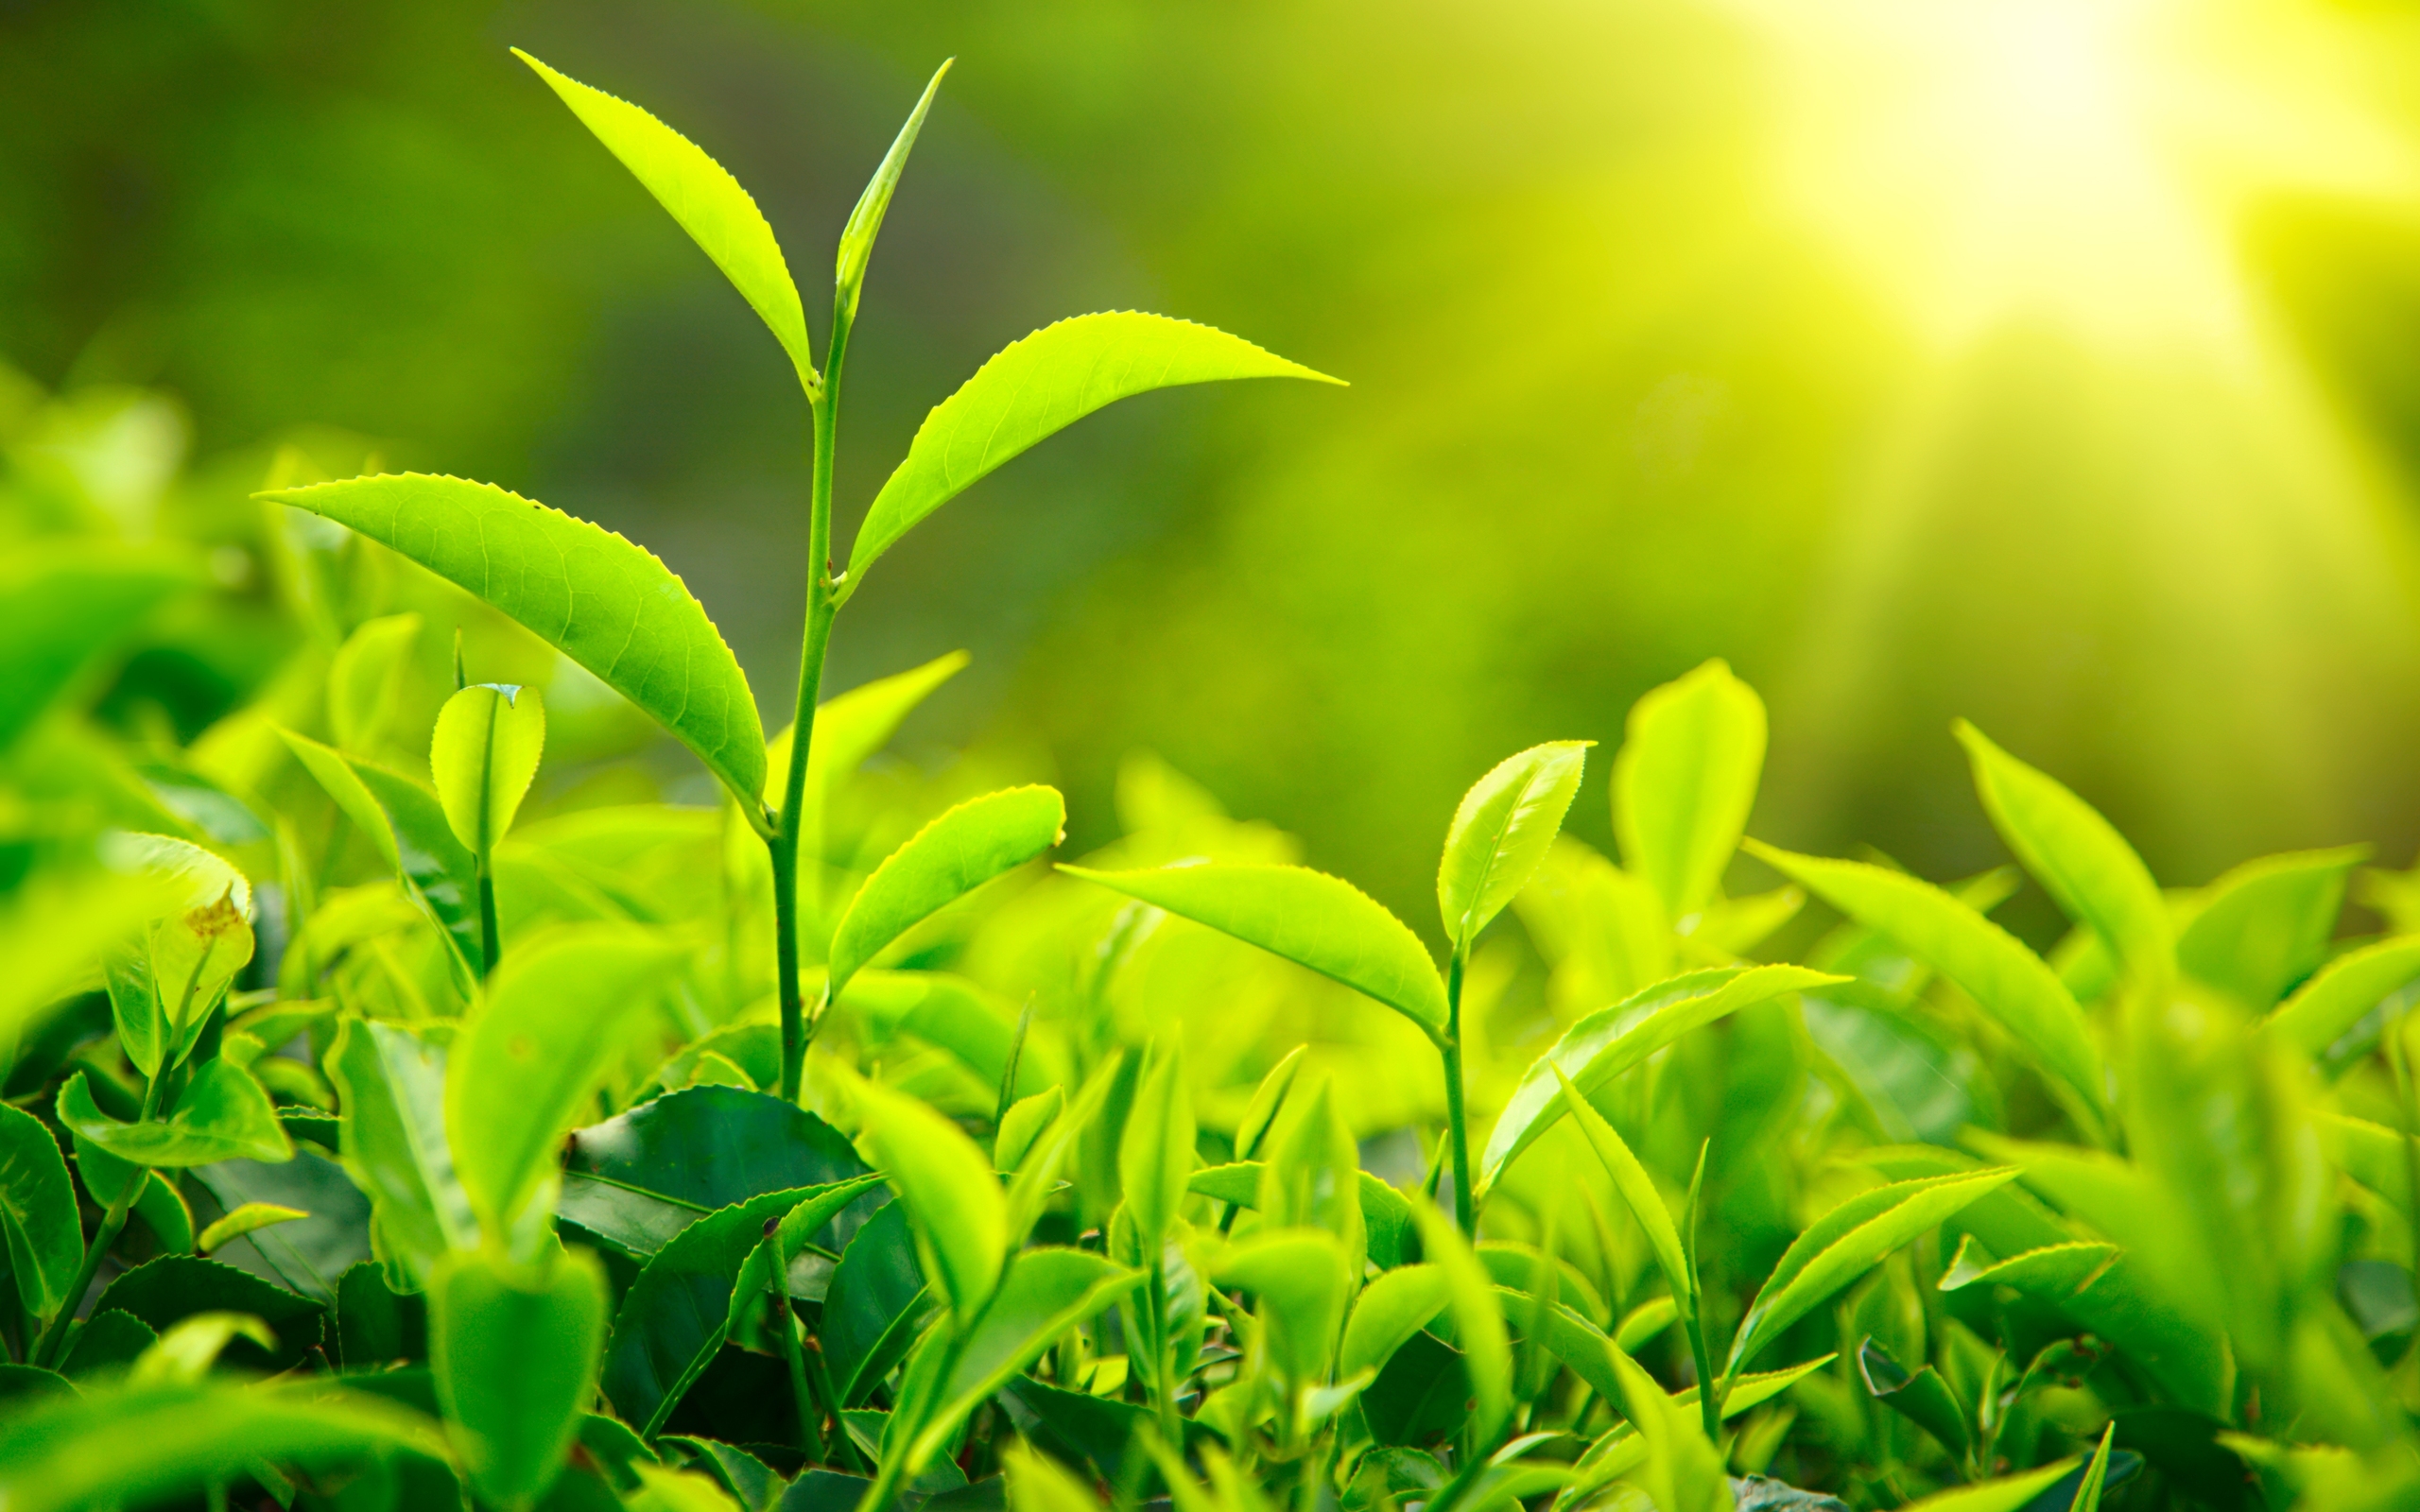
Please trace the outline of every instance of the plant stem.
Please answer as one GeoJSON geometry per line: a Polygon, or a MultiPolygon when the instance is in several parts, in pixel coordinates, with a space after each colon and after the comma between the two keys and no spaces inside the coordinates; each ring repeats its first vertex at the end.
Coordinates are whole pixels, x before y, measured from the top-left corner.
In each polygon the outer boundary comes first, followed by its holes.
{"type": "MultiPolygon", "coordinates": [[[[769,1294],[772,1316],[789,1375],[801,1435],[801,1443],[807,1463],[812,1465],[825,1460],[820,1424],[821,1415],[820,1402],[811,1391],[800,1334],[800,1323],[793,1311],[787,1290],[786,1271],[777,1239],[769,1236],[767,1241],[773,1252],[769,1256],[769,1294]]],[[[845,1436],[845,1424],[835,1424],[845,1436]]]]}
{"type": "Polygon", "coordinates": [[[840,381],[848,334],[846,317],[837,310],[821,394],[811,399],[813,432],[811,469],[808,595],[789,756],[776,832],[769,841],[774,877],[778,986],[783,1044],[782,1094],[786,1101],[798,1101],[809,1032],[799,985],[798,919],[799,854],[805,775],[821,678],[837,605],[831,560],[831,498],[840,381]]]}
{"type": "Polygon", "coordinates": [[[53,1366],[67,1332],[108,1251],[122,1229],[136,1195],[148,1181],[148,1170],[137,1167],[122,1191],[109,1204],[61,1305],[30,1353],[31,1364],[53,1366]]]}
{"type": "Polygon", "coordinates": [[[1183,1450],[1182,1422],[1176,1403],[1177,1383],[1171,1379],[1174,1354],[1168,1335],[1165,1243],[1150,1266],[1149,1321],[1150,1326],[1152,1355],[1152,1389],[1163,1435],[1179,1454],[1183,1450]]]}
{"type": "Polygon", "coordinates": [[[1465,1237],[1475,1237],[1475,1215],[1470,1175],[1462,1046],[1461,1002],[1466,964],[1466,948],[1458,944],[1449,966],[1447,988],[1449,1018],[1446,1036],[1442,1046],[1457,1225],[1465,1237]]]}

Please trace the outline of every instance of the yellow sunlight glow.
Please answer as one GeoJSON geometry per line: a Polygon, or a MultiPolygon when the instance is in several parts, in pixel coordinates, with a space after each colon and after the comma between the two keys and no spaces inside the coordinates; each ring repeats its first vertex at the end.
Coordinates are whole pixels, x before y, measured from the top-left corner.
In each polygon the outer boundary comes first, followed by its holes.
{"type": "Polygon", "coordinates": [[[2359,37],[2312,5],[2112,0],[1736,0],[1774,42],[1777,167],[1786,204],[1901,300],[1926,336],[1953,351],[2014,318],[2046,318],[2100,342],[2125,347],[2179,343],[2240,359],[2255,342],[2255,312],[2234,252],[2235,223],[2250,198],[2283,188],[2408,197],[2415,176],[2399,139],[2373,106],[2359,37]]]}

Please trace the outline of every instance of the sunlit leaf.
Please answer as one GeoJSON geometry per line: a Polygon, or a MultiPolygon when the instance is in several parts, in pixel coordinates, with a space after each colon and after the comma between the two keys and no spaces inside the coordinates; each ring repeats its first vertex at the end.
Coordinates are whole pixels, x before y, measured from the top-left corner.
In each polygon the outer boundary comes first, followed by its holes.
{"type": "Polygon", "coordinates": [[[1675,923],[1699,911],[1714,894],[1753,808],[1765,753],[1766,717],[1761,699],[1719,659],[1641,697],[1630,713],[1624,742],[1616,755],[1612,783],[1616,832],[1625,865],[1650,882],[1675,923]]]}
{"type": "Polygon", "coordinates": [[[451,832],[474,855],[485,855],[508,831],[537,771],[544,739],[545,720],[543,700],[536,688],[477,684],[458,690],[439,712],[429,758],[437,792],[451,832]]]}
{"type": "Polygon", "coordinates": [[[131,1124],[110,1118],[95,1103],[84,1073],[79,1072],[60,1089],[57,1108],[62,1124],[116,1158],[145,1167],[190,1167],[235,1158],[280,1161],[291,1158],[292,1146],[266,1092],[249,1073],[223,1058],[199,1066],[168,1115],[158,1122],[131,1124]]]}
{"type": "Polygon", "coordinates": [[[1962,719],[1955,730],[1968,750],[1977,789],[1998,832],[2019,861],[2074,920],[2089,925],[2131,970],[2164,977],[2172,965],[2173,938],[2167,908],[2155,882],[2134,850],[2100,814],[2053,779],[2005,752],[1962,719]]]}
{"type": "Polygon", "coordinates": [[[2350,1032],[2389,996],[2420,980],[2420,936],[2404,934],[2351,951],[2328,963],[2274,1010],[2265,1022],[2268,1032],[2309,1056],[2318,1056],[2350,1032]]]}
{"type": "Polygon", "coordinates": [[[870,1085],[862,1090],[868,1138],[879,1153],[883,1169],[899,1192],[912,1220],[926,1272],[942,1289],[954,1314],[963,1322],[974,1318],[997,1286],[1007,1256],[1008,1214],[1004,1198],[990,1164],[968,1138],[928,1105],[870,1085]]]}
{"type": "Polygon", "coordinates": [[[1559,831],[1582,779],[1588,741],[1548,743],[1515,754],[1493,768],[1465,794],[1448,830],[1438,878],[1440,906],[1448,938],[1464,947],[1512,901],[1537,869],[1559,831]]]}
{"type": "Polygon", "coordinates": [[[598,1360],[604,1345],[610,1292],[600,1264],[581,1251],[557,1251],[537,1268],[518,1266],[491,1250],[453,1255],[441,1263],[430,1286],[431,1364],[449,1435],[482,1497],[507,1506],[527,1506],[555,1483],[574,1440],[579,1415],[594,1391],[598,1360]]]}
{"type": "Polygon", "coordinates": [[[1157,1254],[1174,1224],[1187,1194],[1187,1183],[1195,1164],[1195,1124],[1180,1044],[1154,1045],[1121,1137],[1119,1169],[1124,1201],[1135,1226],[1144,1254],[1157,1254]]]}
{"type": "Polygon", "coordinates": [[[1407,1016],[1435,1037],[1443,1033],[1447,1016],[1443,985],[1426,949],[1402,921],[1346,882],[1307,868],[1270,865],[1212,863],[1112,873],[1062,864],[1059,869],[1246,941],[1355,988],[1407,1016]]]}
{"type": "Polygon", "coordinates": [[[1564,1092],[1564,1107],[1580,1125],[1586,1141],[1611,1177],[1616,1190],[1649,1240],[1650,1248],[1685,1322],[1693,1322],[1697,1313],[1696,1282],[1671,1213],[1643,1165],[1613,1128],[1551,1060],[1547,1061],[1564,1092]]]}
{"type": "Polygon", "coordinates": [[[400,701],[410,654],[424,623],[419,613],[409,612],[367,619],[350,634],[329,662],[326,717],[337,749],[362,757],[376,757],[400,701]]]}
{"type": "Polygon", "coordinates": [[[1037,785],[1008,789],[960,803],[932,820],[890,855],[866,879],[834,932],[829,960],[831,990],[835,995],[887,945],[942,907],[991,880],[1042,854],[1062,838],[1065,816],[1063,801],[1055,789],[1037,785]]]}
{"type": "Polygon", "coordinates": [[[890,202],[933,100],[953,60],[945,60],[934,74],[851,213],[839,239],[836,266],[837,307],[843,321],[854,318],[871,254],[890,202]]]}
{"type": "Polygon", "coordinates": [[[1573,1024],[1525,1073],[1487,1138],[1474,1183],[1479,1196],[1491,1191],[1512,1160],[1562,1119],[1565,1110],[1557,1070],[1588,1095],[1687,1033],[1751,1005],[1844,979],[1793,966],[1710,969],[1672,977],[1573,1024]]]}
{"type": "Polygon", "coordinates": [[[1454,1222],[1427,1203],[1420,1203],[1413,1209],[1426,1259],[1440,1267],[1446,1280],[1448,1305],[1455,1325],[1455,1340],[1470,1376],[1474,1395],[1470,1442],[1482,1451],[1494,1448],[1509,1422],[1512,1410],[1512,1355],[1504,1314],[1497,1304],[1495,1284],[1454,1222]]]}
{"type": "Polygon", "coordinates": [[[811,393],[820,388],[801,300],[774,234],[753,200],[731,175],[702,150],[641,108],[567,77],[516,47],[513,54],[531,67],[698,243],[767,325],[788,355],[803,386],[811,393]]]}
{"type": "Polygon", "coordinates": [[[977,1326],[959,1348],[937,1395],[937,1409],[925,1418],[908,1456],[910,1471],[921,1469],[965,1417],[1078,1324],[1102,1311],[1115,1297],[1145,1280],[1142,1273],[1115,1265],[1098,1254],[1070,1248],[1042,1247],[1016,1255],[977,1326]]]}
{"type": "Polygon", "coordinates": [[[338,522],[418,562],[518,621],[664,725],[747,803],[765,786],[765,743],[752,695],[728,645],[685,586],[652,554],[612,532],[497,488],[450,477],[411,473],[377,475],[272,492],[265,496],[338,522]]]}
{"type": "Polygon", "coordinates": [[[2321,965],[2335,929],[2350,869],[2370,855],[2369,847],[2354,846],[2265,857],[2233,868],[2204,889],[2202,907],[2176,937],[2179,967],[2201,981],[2225,990],[2251,1008],[2267,1009],[2321,965]]]}
{"type": "Polygon", "coordinates": [[[1335,381],[1213,328],[1153,315],[1121,312],[1080,316],[1050,325],[1003,349],[925,419],[906,456],[872,503],[853,547],[846,576],[853,588],[878,558],[920,521],[989,472],[1053,433],[1116,400],[1158,388],[1228,379],[1283,377],[1335,381]]]}
{"type": "Polygon", "coordinates": [[[1405,1342],[1447,1308],[1450,1282],[1443,1267],[1429,1263],[1388,1270],[1362,1289],[1347,1322],[1338,1358],[1337,1372],[1343,1379],[1384,1365],[1405,1342]]]}
{"type": "Polygon", "coordinates": [[[275,1225],[307,1219],[312,1215],[306,1211],[266,1202],[241,1204],[204,1228],[194,1243],[199,1253],[208,1254],[232,1240],[253,1233],[275,1225]]]}

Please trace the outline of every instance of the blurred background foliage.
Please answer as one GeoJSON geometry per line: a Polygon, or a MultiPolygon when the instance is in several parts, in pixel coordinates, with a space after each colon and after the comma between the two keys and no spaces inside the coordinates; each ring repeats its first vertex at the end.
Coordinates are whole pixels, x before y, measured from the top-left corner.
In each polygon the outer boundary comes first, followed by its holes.
{"type": "MultiPolygon", "coordinates": [[[[285,658],[246,498],[288,444],[319,471],[402,465],[490,479],[622,530],[664,555],[728,631],[774,727],[785,719],[804,587],[804,411],[777,350],[715,270],[506,51],[509,43],[660,112],[749,183],[810,285],[860,182],[932,64],[959,58],[889,222],[852,352],[841,538],[932,404],[998,345],[1067,310],[1138,306],[1211,322],[1353,382],[1344,391],[1187,390],[1115,409],[992,480],[865,590],[833,656],[837,689],[967,646],[976,662],[910,728],[909,746],[1064,784],[1079,848],[1111,838],[1118,764],[1145,747],[1416,919],[1454,800],[1503,751],[1553,736],[1614,740],[1636,694],[1718,654],[1769,696],[1773,757],[1753,832],[1804,850],[1872,842],[1930,876],[1997,859],[1946,724],[1962,713],[2103,808],[2173,886],[2258,851],[2367,838],[2396,863],[2420,840],[2420,616],[2412,545],[2420,471],[2420,11],[2369,0],[1600,0],[1490,6],[1208,3],[302,5],[299,0],[16,0],[0,6],[0,430],[21,494],[216,543],[222,595],[156,624],[104,707],[130,730],[186,740],[249,697],[285,658]]],[[[1601,847],[1610,832],[1599,763],[1573,828],[1601,847]]],[[[644,731],[598,715],[594,753],[644,731]]],[[[705,783],[667,756],[668,791],[705,783]]]]}

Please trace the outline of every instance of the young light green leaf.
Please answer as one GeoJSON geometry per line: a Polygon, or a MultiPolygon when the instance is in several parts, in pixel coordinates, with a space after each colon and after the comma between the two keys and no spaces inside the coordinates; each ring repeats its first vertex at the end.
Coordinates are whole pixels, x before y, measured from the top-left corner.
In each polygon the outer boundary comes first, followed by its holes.
{"type": "Polygon", "coordinates": [[[1860,1377],[1872,1396],[1931,1435],[1955,1457],[1964,1458],[1972,1442],[1965,1412],[1941,1374],[1931,1365],[1922,1365],[1910,1373],[1877,1341],[1868,1336],[1861,1344],[1856,1357],[1860,1377]]]}
{"type": "Polygon", "coordinates": [[[2176,937],[2179,967],[2198,980],[2226,991],[2254,1010],[2266,1010],[2321,965],[2334,932],[2350,870],[2372,853],[2367,846],[2347,847],[2268,856],[2236,867],[2203,889],[2203,906],[2176,937]]]}
{"type": "Polygon", "coordinates": [[[1062,864],[1059,869],[1241,939],[1350,987],[1410,1018],[1434,1039],[1443,1034],[1447,1017],[1444,988],[1427,951],[1410,930],[1381,905],[1344,881],[1307,868],[1277,865],[1211,863],[1111,873],[1062,864]]]}
{"type": "Polygon", "coordinates": [[[1923,881],[1876,865],[1799,855],[1750,841],[1749,850],[1864,926],[1895,940],[1908,953],[1953,982],[1989,1014],[2095,1117],[2106,1104],[2100,1060],[2089,1039],[2082,1011],[2051,969],[2014,936],[1942,889],[1923,881]]]}
{"type": "Polygon", "coordinates": [[[1396,1351],[1448,1306],[1450,1287],[1444,1269],[1436,1263],[1417,1263],[1388,1270],[1365,1286],[1357,1298],[1346,1325],[1336,1367],[1339,1379],[1349,1379],[1364,1370],[1381,1367],[1396,1351]]]}
{"type": "Polygon", "coordinates": [[[2309,1056],[2318,1056],[2353,1029],[2386,999],[2420,979],[2420,935],[2402,935],[2367,945],[2338,957],[2310,978],[2263,1022],[2267,1033],[2309,1056]]]}
{"type": "Polygon", "coordinates": [[[221,1057],[199,1066],[167,1119],[129,1125],[109,1117],[96,1106],[83,1072],[78,1072],[60,1090],[57,1105],[60,1122],[76,1134],[115,1158],[138,1166],[182,1168],[237,1159],[277,1162],[292,1158],[292,1146],[266,1092],[247,1071],[221,1057]]]}
{"type": "Polygon", "coordinates": [[[1962,719],[1953,727],[1969,754],[1979,795],[2010,850],[2072,919],[2092,928],[2113,953],[2134,971],[2164,979],[2173,966],[2173,937],[2167,906],[2152,877],[2136,853],[2106,818],[2054,779],[2008,754],[1962,719]]]}
{"type": "Polygon", "coordinates": [[[829,994],[836,999],[850,978],[903,933],[966,893],[1045,852],[1063,836],[1064,804],[1057,790],[1031,785],[1003,790],[963,802],[936,817],[882,862],[861,886],[834,932],[829,960],[829,994]]]}
{"type": "Polygon", "coordinates": [[[1320,1228],[1338,1236],[1352,1270],[1357,1277],[1368,1248],[1367,1224],[1361,1206],[1357,1146],[1336,1104],[1332,1084],[1322,1081],[1298,1117],[1282,1126],[1259,1176],[1255,1201],[1264,1223],[1275,1228],[1320,1228]]]}
{"type": "Polygon", "coordinates": [[[889,204],[934,98],[954,60],[946,60],[936,72],[854,207],[840,237],[836,263],[836,319],[846,322],[854,319],[872,250],[889,204]]]}
{"type": "Polygon", "coordinates": [[[390,1256],[416,1284],[425,1285],[439,1259],[451,1250],[476,1245],[477,1222],[457,1177],[444,1125],[443,1098],[447,1052],[401,1026],[347,1017],[326,1059],[327,1074],[340,1094],[339,1153],[346,1173],[372,1201],[373,1220],[390,1256]]]}
{"type": "Polygon", "coordinates": [[[1007,1255],[1009,1222],[1008,1206],[989,1162],[958,1127],[922,1101],[869,1084],[858,1091],[866,1117],[866,1133],[912,1219],[925,1274],[941,1288],[961,1328],[975,1318],[998,1284],[1007,1255]]]}
{"type": "Polygon", "coordinates": [[[1181,1042],[1172,1041],[1152,1047],[1137,1093],[1121,1136],[1118,1163],[1124,1198],[1147,1256],[1158,1253],[1180,1214],[1195,1161],[1196,1128],[1188,1087],[1184,1077],[1181,1042]]]}
{"type": "Polygon", "coordinates": [[[1845,979],[1792,966],[1705,969],[1668,979],[1574,1023],[1525,1074],[1490,1133],[1474,1184],[1480,1197],[1490,1192],[1512,1161],[1565,1115],[1557,1070],[1587,1095],[1685,1034],[1751,1005],[1845,979]]]}
{"type": "Polygon", "coordinates": [[[444,476],[406,473],[363,477],[262,495],[349,525],[473,593],[527,627],[665,726],[745,803],[753,803],[765,785],[765,745],[752,694],[731,650],[686,587],[655,556],[614,533],[489,485],[444,476]]]}
{"type": "Polygon", "coordinates": [[[1615,1130],[1549,1058],[1546,1062],[1555,1074],[1567,1110],[1576,1118],[1589,1144],[1606,1169],[1617,1192],[1649,1240],[1650,1248],[1668,1286],[1674,1303],[1685,1324],[1693,1324],[1697,1314],[1695,1280],[1671,1214],[1642,1164],[1615,1130]]]}
{"type": "Polygon", "coordinates": [[[779,340],[807,393],[821,390],[800,298],[776,237],[754,201],[733,176],[704,151],[642,109],[562,75],[516,47],[513,54],[533,69],[703,249],[779,340]]]}
{"type": "Polygon", "coordinates": [[[327,686],[327,714],[337,748],[361,757],[375,757],[402,695],[404,677],[423,622],[420,614],[408,612],[369,619],[354,629],[330,661],[327,686]]]}
{"type": "Polygon", "coordinates": [[[203,1228],[195,1243],[195,1251],[206,1255],[232,1240],[280,1224],[311,1218],[312,1214],[304,1210],[266,1202],[251,1202],[242,1204],[203,1228]]]}
{"type": "Polygon", "coordinates": [[[1262,1141],[1279,1114],[1297,1077],[1309,1046],[1298,1045],[1273,1065],[1257,1085],[1236,1126],[1233,1145],[1237,1160],[1249,1160],[1259,1157],[1262,1141]]]}
{"type": "Polygon", "coordinates": [[[1635,1362],[1617,1350],[1611,1357],[1621,1386],[1624,1409],[1645,1444],[1646,1453],[1635,1476],[1654,1507],[1678,1512],[1730,1512],[1737,1503],[1722,1466],[1722,1456],[1707,1439],[1696,1417],[1682,1410],[1635,1362]]]}
{"type": "MultiPolygon", "coordinates": [[[[2077,1469],[2077,1457],[2072,1456],[2009,1477],[1945,1490],[1904,1504],[1901,1512],[2031,1512],[2042,1496],[2077,1469]]],[[[2066,1512],[2063,1504],[2055,1503],[2043,1512],[2066,1512]]]]}
{"type": "Polygon", "coordinates": [[[200,561],[183,551],[164,545],[136,546],[118,540],[54,540],[46,542],[16,540],[0,573],[0,620],[10,631],[0,643],[0,749],[6,749],[101,656],[137,631],[152,610],[177,592],[205,582],[200,561]]]}
{"type": "Polygon", "coordinates": [[[432,740],[430,763],[438,795],[453,835],[475,855],[486,855],[508,831],[537,771],[544,746],[545,720],[543,699],[536,688],[478,684],[457,691],[441,709],[432,740]]]}
{"type": "Polygon", "coordinates": [[[1779,1333],[1905,1244],[2019,1175],[2012,1166],[1891,1184],[1847,1199],[1800,1235],[1776,1264],[1743,1318],[1725,1366],[1725,1374],[1735,1374],[1779,1333]]]}
{"type": "Polygon", "coordinates": [[[527,1509],[555,1483],[577,1433],[579,1416],[593,1393],[605,1337],[610,1291],[600,1263],[584,1251],[555,1251],[537,1268],[516,1265],[491,1249],[452,1255],[441,1264],[429,1289],[431,1365],[448,1432],[482,1499],[510,1509],[527,1509]]]}
{"type": "Polygon", "coordinates": [[[1219,1284],[1251,1292],[1258,1300],[1262,1324],[1262,1344],[1275,1371],[1298,1384],[1325,1381],[1352,1279],[1345,1251],[1335,1236],[1322,1228],[1268,1228],[1227,1255],[1215,1275],[1219,1284]]]}
{"type": "Polygon", "coordinates": [[[1649,880],[1675,923],[1699,911],[1714,894],[1754,807],[1767,740],[1766,713],[1760,698],[1718,658],[1641,697],[1632,710],[1612,778],[1615,828],[1625,866],[1649,880]]]}
{"type": "Polygon", "coordinates": [[[466,995],[477,976],[469,963],[482,954],[475,857],[455,838],[436,793],[415,780],[367,762],[351,759],[300,734],[279,730],[290,751],[395,871],[399,881],[447,939],[453,978],[466,995]]]}
{"type": "Polygon", "coordinates": [[[7,1254],[18,1295],[28,1316],[46,1321],[64,1307],[86,1251],[77,1200],[58,1142],[41,1120],[15,1107],[0,1103],[0,1234],[5,1234],[7,1254]]]}
{"type": "Polygon", "coordinates": [[[683,967],[684,949],[624,924],[564,925],[515,951],[490,979],[485,1001],[451,1048],[445,1090],[444,1125],[459,1181],[489,1239],[499,1244],[520,1234],[525,1213],[542,1194],[549,1211],[562,1139],[583,1111],[605,1068],[623,1053],[623,1025],[649,1009],[653,990],[683,967]]]}
{"type": "Polygon", "coordinates": [[[1042,1247],[1016,1254],[979,1322],[959,1347],[933,1400],[936,1404],[908,1447],[909,1472],[921,1471],[973,1410],[1040,1356],[1069,1331],[1147,1279],[1143,1272],[1117,1266],[1098,1254],[1070,1248],[1042,1247]]]}
{"type": "Polygon", "coordinates": [[[1291,377],[1331,383],[1336,381],[1210,327],[1153,315],[1118,311],[1073,318],[1037,331],[996,353],[953,395],[932,410],[916,434],[908,455],[875,496],[853,546],[844,593],[854,591],[870,566],[917,523],[994,469],[1062,428],[1118,399],[1159,388],[1229,379],[1291,377]]]}
{"type": "Polygon", "coordinates": [[[1545,743],[1506,759],[1478,781],[1462,799],[1448,831],[1438,878],[1439,900],[1447,936],[1460,949],[1466,946],[1528,883],[1555,839],[1581,782],[1589,741],[1545,743]]]}
{"type": "Polygon", "coordinates": [[[1455,1325],[1455,1338],[1470,1378],[1474,1398],[1470,1442],[1481,1453],[1495,1448],[1510,1420],[1512,1406],[1512,1353],[1505,1317],[1487,1270],[1453,1221],[1425,1200],[1412,1206],[1426,1259],[1439,1266],[1446,1278],[1448,1305],[1455,1325]]]}

